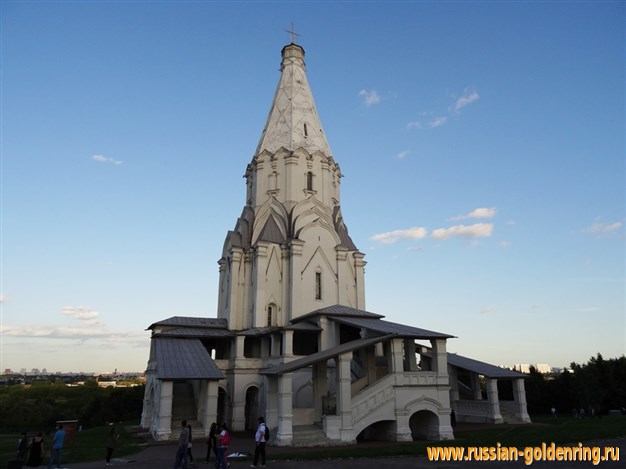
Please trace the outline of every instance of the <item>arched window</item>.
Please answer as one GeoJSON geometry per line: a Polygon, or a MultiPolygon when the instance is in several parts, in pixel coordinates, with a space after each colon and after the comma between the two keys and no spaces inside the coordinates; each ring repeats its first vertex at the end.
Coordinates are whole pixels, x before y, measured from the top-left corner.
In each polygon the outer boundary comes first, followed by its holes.
{"type": "Polygon", "coordinates": [[[306,189],[309,190],[313,190],[313,173],[309,171],[306,175],[306,189]]]}
{"type": "Polygon", "coordinates": [[[272,320],[274,313],[274,305],[269,305],[267,308],[267,325],[270,326],[272,325],[272,320]]]}
{"type": "Polygon", "coordinates": [[[317,300],[321,300],[322,298],[322,276],[321,272],[316,272],[315,275],[315,299],[317,300]]]}

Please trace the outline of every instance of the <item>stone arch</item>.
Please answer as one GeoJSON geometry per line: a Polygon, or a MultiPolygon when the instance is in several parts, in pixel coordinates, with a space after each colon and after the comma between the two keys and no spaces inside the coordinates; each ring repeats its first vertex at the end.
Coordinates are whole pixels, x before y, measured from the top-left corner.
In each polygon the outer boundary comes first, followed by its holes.
{"type": "Polygon", "coordinates": [[[434,399],[422,396],[406,403],[404,410],[409,417],[409,426],[411,430],[411,435],[414,441],[421,439],[436,440],[440,439],[440,421],[439,416],[442,406],[440,402],[434,399]]]}
{"type": "Polygon", "coordinates": [[[409,425],[413,441],[424,440],[439,440],[439,419],[438,415],[430,410],[423,409],[425,410],[420,410],[411,415],[409,419],[409,425]]]}
{"type": "Polygon", "coordinates": [[[256,429],[256,425],[257,419],[260,415],[260,392],[259,387],[253,384],[247,387],[245,393],[245,408],[244,412],[245,418],[245,430],[252,430],[256,429]]]}

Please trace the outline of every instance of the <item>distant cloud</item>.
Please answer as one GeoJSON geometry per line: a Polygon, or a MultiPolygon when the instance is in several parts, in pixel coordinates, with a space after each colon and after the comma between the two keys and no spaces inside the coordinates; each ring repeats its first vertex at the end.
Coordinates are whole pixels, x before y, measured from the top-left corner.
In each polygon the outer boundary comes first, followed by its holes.
{"type": "Polygon", "coordinates": [[[448,121],[447,117],[443,116],[441,117],[437,117],[428,122],[428,127],[431,128],[435,128],[443,125],[448,121]]]}
{"type": "Polygon", "coordinates": [[[422,247],[416,246],[411,246],[413,247],[409,247],[407,250],[414,252],[417,252],[422,251],[422,247]]]}
{"type": "Polygon", "coordinates": [[[476,224],[467,226],[465,225],[456,225],[449,228],[442,228],[434,230],[431,235],[431,238],[441,240],[457,237],[470,238],[475,238],[490,237],[492,234],[494,225],[489,223],[478,223],[476,224]]]}
{"type": "Polygon", "coordinates": [[[102,155],[92,155],[92,160],[102,163],[108,163],[116,165],[122,165],[124,161],[114,159],[110,157],[106,157],[102,155]]]}
{"type": "Polygon", "coordinates": [[[574,310],[575,312],[580,313],[592,313],[600,311],[600,308],[598,307],[585,307],[583,308],[578,308],[574,310]]]}
{"type": "Polygon", "coordinates": [[[623,222],[606,223],[598,222],[583,230],[585,232],[595,234],[609,234],[613,233],[623,227],[623,222]]]}
{"type": "Polygon", "coordinates": [[[368,91],[364,89],[359,92],[359,96],[365,97],[364,98],[364,104],[368,107],[378,104],[382,101],[376,90],[374,90],[368,91]]]}
{"type": "Polygon", "coordinates": [[[383,244],[392,244],[402,239],[422,239],[426,237],[428,232],[425,228],[421,227],[413,227],[413,228],[397,230],[378,234],[375,235],[370,238],[371,240],[379,242],[383,244]]]}
{"type": "Polygon", "coordinates": [[[496,214],[496,208],[477,208],[467,214],[454,217],[451,219],[454,220],[472,219],[481,218],[493,218],[496,214]]]}
{"type": "Polygon", "coordinates": [[[400,151],[396,156],[397,159],[403,159],[407,157],[410,153],[409,151],[400,151]]]}
{"type": "Polygon", "coordinates": [[[505,249],[510,247],[511,246],[511,242],[507,241],[500,241],[498,245],[499,247],[505,249]]]}
{"type": "Polygon", "coordinates": [[[134,339],[141,337],[145,338],[145,334],[140,334],[134,331],[114,331],[101,327],[97,328],[89,327],[69,327],[50,325],[24,325],[14,326],[4,324],[0,326],[0,331],[4,336],[17,337],[37,338],[60,339],[75,339],[79,340],[96,339],[105,339],[115,341],[134,339]]]}
{"type": "Polygon", "coordinates": [[[410,129],[419,129],[423,128],[423,126],[421,122],[419,121],[412,121],[407,124],[407,128],[410,129]]]}
{"type": "Polygon", "coordinates": [[[4,295],[0,295],[0,303],[4,303],[7,299],[8,298],[4,295]]]}
{"type": "MultiPolygon", "coordinates": [[[[407,123],[407,129],[433,129],[442,126],[448,122],[449,117],[458,116],[463,108],[476,101],[480,98],[479,94],[475,91],[470,91],[470,89],[466,88],[462,96],[456,98],[455,102],[447,110],[447,115],[440,116],[427,120],[426,116],[435,114],[432,112],[421,112],[420,114],[424,120],[411,121],[407,123]]],[[[365,93],[364,89],[361,93],[365,93]]]]}
{"type": "Polygon", "coordinates": [[[68,307],[64,307],[62,314],[66,315],[71,316],[75,319],[80,320],[90,320],[94,319],[98,317],[100,313],[95,311],[91,308],[83,306],[74,307],[70,306],[66,306],[68,307]]]}
{"type": "Polygon", "coordinates": [[[458,98],[455,103],[452,110],[454,113],[458,113],[463,108],[475,101],[479,99],[480,97],[478,93],[474,91],[471,92],[466,88],[464,92],[464,95],[458,98]]]}
{"type": "Polygon", "coordinates": [[[486,308],[482,308],[480,311],[481,314],[489,314],[497,312],[495,308],[487,307],[486,308]]]}

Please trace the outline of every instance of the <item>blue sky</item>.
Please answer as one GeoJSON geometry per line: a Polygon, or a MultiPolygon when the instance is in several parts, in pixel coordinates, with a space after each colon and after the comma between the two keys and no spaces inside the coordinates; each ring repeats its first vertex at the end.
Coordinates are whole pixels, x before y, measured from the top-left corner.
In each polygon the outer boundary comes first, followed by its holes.
{"type": "Polygon", "coordinates": [[[626,353],[625,297],[624,4],[620,2],[107,2],[3,2],[1,8],[2,302],[0,368],[78,371],[144,371],[148,356],[150,323],[176,315],[216,316],[218,261],[227,230],[232,229],[245,201],[244,172],[258,143],[279,77],[280,51],[290,38],[284,30],[294,23],[306,52],[307,74],[334,157],[342,169],[342,211],[353,240],[366,256],[366,309],[385,315],[387,320],[452,334],[448,350],[496,364],[545,363],[562,367],[599,353],[612,358],[626,353]]]}

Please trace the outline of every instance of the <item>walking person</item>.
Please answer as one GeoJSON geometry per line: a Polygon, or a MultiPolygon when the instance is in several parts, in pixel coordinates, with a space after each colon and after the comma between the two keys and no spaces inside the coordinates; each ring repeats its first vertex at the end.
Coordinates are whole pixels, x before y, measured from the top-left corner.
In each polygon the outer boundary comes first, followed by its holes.
{"type": "Polygon", "coordinates": [[[212,450],[217,460],[217,425],[214,421],[210,428],[209,435],[207,441],[207,454],[206,458],[207,464],[210,460],[210,455],[212,450]]]}
{"type": "Polygon", "coordinates": [[[192,429],[191,425],[187,425],[187,426],[189,430],[189,439],[187,453],[188,458],[191,466],[195,466],[195,465],[192,453],[192,429]]]}
{"type": "Polygon", "coordinates": [[[26,455],[28,448],[28,440],[26,432],[22,432],[20,438],[18,442],[18,446],[17,455],[16,459],[21,462],[23,463],[26,459],[26,455]]]}
{"type": "Polygon", "coordinates": [[[48,469],[51,469],[55,463],[57,468],[61,468],[62,451],[64,443],[65,436],[65,432],[63,429],[63,424],[58,424],[57,429],[53,437],[51,449],[50,459],[48,465],[48,469]]]}
{"type": "Polygon", "coordinates": [[[189,428],[187,425],[187,421],[183,420],[181,423],[181,428],[174,467],[176,469],[182,464],[182,469],[187,469],[187,457],[189,438],[189,428]]]}
{"type": "Polygon", "coordinates": [[[111,465],[110,461],[118,439],[120,435],[116,431],[114,427],[110,431],[107,441],[106,454],[106,465],[111,465]]]}
{"type": "Polygon", "coordinates": [[[253,463],[250,467],[258,467],[259,457],[260,455],[261,459],[261,467],[265,467],[266,463],[266,439],[267,427],[262,416],[258,418],[259,424],[257,430],[255,434],[255,443],[256,443],[253,463]]]}
{"type": "Polygon", "coordinates": [[[39,467],[42,463],[42,457],[44,449],[43,445],[44,439],[41,431],[36,436],[31,439],[29,457],[26,465],[30,467],[39,467]]]}
{"type": "Polygon", "coordinates": [[[229,465],[226,458],[226,452],[229,446],[230,442],[230,435],[227,427],[225,423],[224,423],[218,428],[220,432],[218,438],[217,444],[218,450],[216,460],[216,469],[227,469],[229,465]]]}

